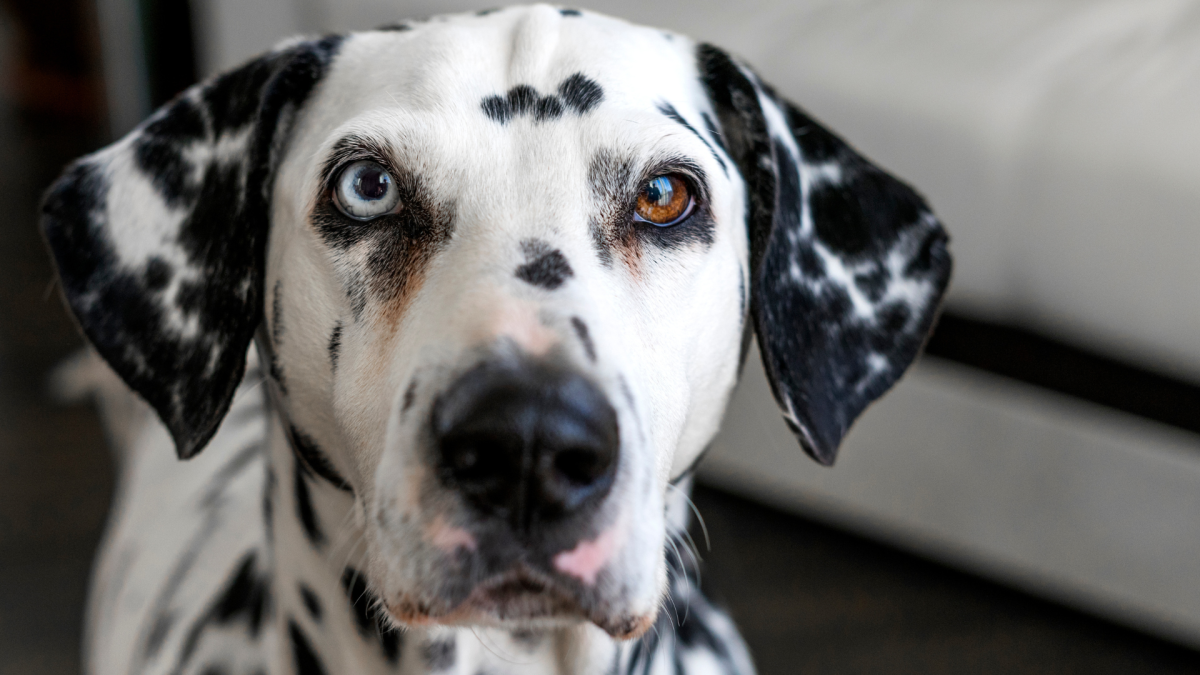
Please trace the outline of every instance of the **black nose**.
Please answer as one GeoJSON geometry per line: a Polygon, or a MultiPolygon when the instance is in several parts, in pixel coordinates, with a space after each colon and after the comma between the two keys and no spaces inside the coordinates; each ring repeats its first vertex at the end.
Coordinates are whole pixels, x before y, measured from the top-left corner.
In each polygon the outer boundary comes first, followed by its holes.
{"type": "Polygon", "coordinates": [[[536,524],[576,513],[599,501],[611,488],[617,462],[619,438],[616,414],[604,395],[588,379],[563,367],[536,361],[511,363],[486,362],[464,374],[434,403],[432,427],[438,450],[439,474],[444,484],[464,495],[479,510],[502,517],[523,533],[536,524]]]}

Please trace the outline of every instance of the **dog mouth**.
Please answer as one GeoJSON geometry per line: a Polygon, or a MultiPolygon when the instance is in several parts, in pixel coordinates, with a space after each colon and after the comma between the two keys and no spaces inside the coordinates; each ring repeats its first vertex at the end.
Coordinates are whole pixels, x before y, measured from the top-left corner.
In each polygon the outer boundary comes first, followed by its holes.
{"type": "Polygon", "coordinates": [[[401,624],[413,626],[436,625],[488,625],[502,628],[517,625],[524,627],[552,628],[585,621],[595,624],[614,638],[623,640],[637,638],[653,624],[655,616],[634,616],[607,611],[606,604],[588,602],[553,578],[523,565],[478,583],[465,599],[452,607],[440,609],[405,595],[385,600],[384,606],[393,619],[401,624]]]}

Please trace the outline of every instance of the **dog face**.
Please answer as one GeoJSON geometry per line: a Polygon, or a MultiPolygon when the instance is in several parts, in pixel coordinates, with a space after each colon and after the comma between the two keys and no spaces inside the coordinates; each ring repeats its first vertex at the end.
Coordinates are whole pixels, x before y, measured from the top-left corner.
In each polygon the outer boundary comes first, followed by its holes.
{"type": "Polygon", "coordinates": [[[536,5],[289,45],[186,93],[122,141],[72,166],[47,196],[44,226],[70,305],[99,352],[159,412],[185,458],[198,451],[217,428],[243,370],[246,349],[256,331],[289,441],[306,468],[352,497],[357,531],[366,543],[367,576],[393,618],[403,623],[522,623],[588,619],[619,638],[638,635],[652,624],[666,581],[666,494],[714,436],[753,328],[784,416],[809,455],[827,464],[854,418],[897,379],[924,341],[950,273],[945,234],[916,193],[870,164],[716,48],[600,16],[536,5]]]}

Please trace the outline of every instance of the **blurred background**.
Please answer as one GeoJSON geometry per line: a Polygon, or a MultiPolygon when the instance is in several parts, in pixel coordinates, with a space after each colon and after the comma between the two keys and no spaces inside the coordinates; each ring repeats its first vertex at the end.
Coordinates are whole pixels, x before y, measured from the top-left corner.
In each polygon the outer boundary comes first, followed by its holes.
{"type": "MultiPolygon", "coordinates": [[[[805,459],[776,412],[756,357],[752,357],[716,445],[702,466],[696,500],[709,529],[704,586],[734,614],[763,673],[1200,673],[1200,264],[1200,5],[1190,0],[751,0],[742,2],[598,0],[583,6],[714,42],[746,58],[777,89],[926,194],[952,234],[957,267],[945,315],[920,365],[856,425],[832,471],[805,459]]],[[[0,344],[0,675],[78,673],[81,619],[90,562],[104,525],[115,470],[93,409],[55,403],[47,396],[47,373],[83,343],[63,310],[35,224],[39,196],[67,160],[110,142],[190,83],[241,61],[296,33],[350,30],[443,12],[482,9],[495,3],[388,0],[3,0],[0,4],[0,344]]]]}

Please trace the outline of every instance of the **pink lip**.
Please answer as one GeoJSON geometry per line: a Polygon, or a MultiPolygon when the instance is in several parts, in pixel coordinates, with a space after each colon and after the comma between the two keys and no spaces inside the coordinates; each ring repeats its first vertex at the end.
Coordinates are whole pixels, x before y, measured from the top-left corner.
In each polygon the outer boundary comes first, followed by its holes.
{"type": "Polygon", "coordinates": [[[594,585],[599,571],[606,565],[621,543],[623,528],[614,525],[593,540],[580,542],[574,549],[561,552],[553,557],[553,564],[558,571],[576,578],[588,586],[594,585]]]}

